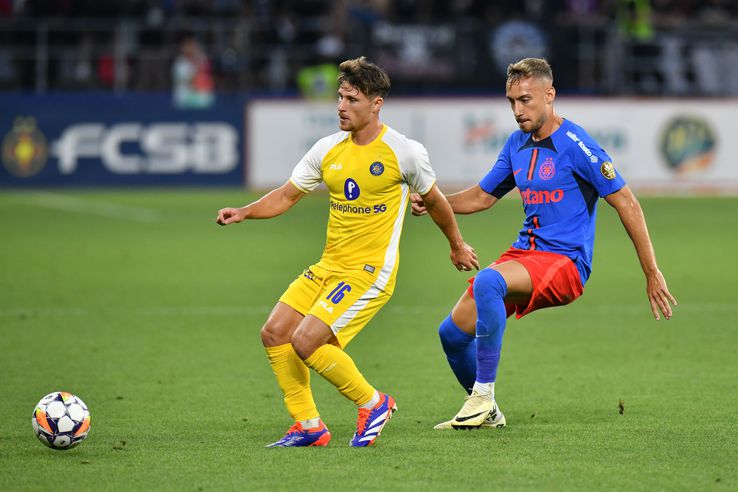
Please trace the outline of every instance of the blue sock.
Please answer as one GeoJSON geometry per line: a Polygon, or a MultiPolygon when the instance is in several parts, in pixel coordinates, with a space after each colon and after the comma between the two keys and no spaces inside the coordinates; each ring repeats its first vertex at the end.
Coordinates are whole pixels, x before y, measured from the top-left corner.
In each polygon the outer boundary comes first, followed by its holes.
{"type": "Polygon", "coordinates": [[[474,335],[467,334],[457,327],[450,315],[441,322],[438,331],[443,349],[446,355],[449,364],[459,382],[469,394],[475,382],[476,372],[476,360],[477,356],[476,339],[474,335]]]}
{"type": "Polygon", "coordinates": [[[503,277],[500,273],[490,268],[486,268],[478,273],[475,279],[473,290],[477,309],[476,339],[477,350],[476,357],[477,361],[476,376],[476,381],[483,383],[495,382],[500,356],[503,335],[507,318],[504,300],[507,290],[507,286],[503,277]]]}

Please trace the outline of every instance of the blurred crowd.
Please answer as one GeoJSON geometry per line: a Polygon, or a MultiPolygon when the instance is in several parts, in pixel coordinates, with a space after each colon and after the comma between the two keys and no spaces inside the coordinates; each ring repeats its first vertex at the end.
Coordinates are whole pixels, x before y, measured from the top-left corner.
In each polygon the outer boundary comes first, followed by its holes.
{"type": "Polygon", "coordinates": [[[738,3],[733,0],[651,0],[647,2],[625,2],[617,0],[500,0],[493,2],[480,0],[222,0],[0,0],[0,16],[10,17],[49,18],[115,18],[128,17],[141,19],[160,16],[167,18],[189,18],[196,17],[219,18],[246,17],[268,22],[284,15],[296,22],[301,18],[327,15],[334,11],[338,17],[353,16],[369,23],[380,20],[416,24],[455,21],[467,17],[495,20],[510,16],[519,16],[549,20],[558,17],[601,15],[614,15],[616,10],[626,4],[648,3],[654,14],[654,22],[671,24],[695,22],[722,23],[735,21],[738,14],[738,3]]]}
{"type": "Polygon", "coordinates": [[[401,93],[498,91],[507,63],[518,57],[545,56],[553,63],[559,88],[567,92],[615,94],[719,95],[718,81],[737,75],[724,69],[725,62],[738,64],[738,1],[732,0],[477,0],[37,0],[0,0],[0,90],[59,90],[174,91],[176,100],[207,105],[206,92],[233,91],[281,93],[299,91],[310,97],[332,96],[336,62],[363,54],[383,65],[393,78],[393,90],[401,93]],[[198,87],[194,98],[185,94],[186,84],[198,87]]]}

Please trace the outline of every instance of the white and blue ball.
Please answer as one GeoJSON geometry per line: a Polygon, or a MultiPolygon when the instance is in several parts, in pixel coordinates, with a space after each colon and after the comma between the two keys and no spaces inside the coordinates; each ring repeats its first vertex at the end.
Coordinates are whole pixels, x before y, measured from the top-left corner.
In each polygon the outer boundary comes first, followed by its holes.
{"type": "Polygon", "coordinates": [[[86,405],[79,397],[67,392],[54,392],[43,397],[36,406],[33,413],[32,422],[34,432],[40,441],[51,448],[61,450],[69,449],[77,445],[87,437],[90,429],[90,414],[86,405]]]}

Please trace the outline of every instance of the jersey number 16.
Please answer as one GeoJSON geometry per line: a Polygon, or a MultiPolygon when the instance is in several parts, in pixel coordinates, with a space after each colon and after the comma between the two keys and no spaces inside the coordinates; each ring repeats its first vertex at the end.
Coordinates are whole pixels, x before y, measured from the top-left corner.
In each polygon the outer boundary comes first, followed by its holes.
{"type": "Polygon", "coordinates": [[[333,304],[338,304],[344,297],[346,292],[351,292],[351,286],[342,281],[329,293],[326,299],[330,299],[333,304]]]}

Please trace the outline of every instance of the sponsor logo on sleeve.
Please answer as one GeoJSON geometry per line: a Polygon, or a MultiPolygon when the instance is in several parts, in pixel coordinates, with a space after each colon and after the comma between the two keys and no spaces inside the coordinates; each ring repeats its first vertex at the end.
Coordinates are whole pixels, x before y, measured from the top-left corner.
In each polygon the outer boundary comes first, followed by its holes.
{"type": "Polygon", "coordinates": [[[566,135],[575,142],[582,151],[590,160],[593,164],[598,162],[597,156],[593,154],[589,148],[581,141],[577,135],[570,131],[567,131],[566,135]]]}
{"type": "Polygon", "coordinates": [[[600,170],[602,174],[606,179],[611,180],[616,177],[616,173],[613,165],[610,161],[606,161],[602,163],[600,170]]]}

